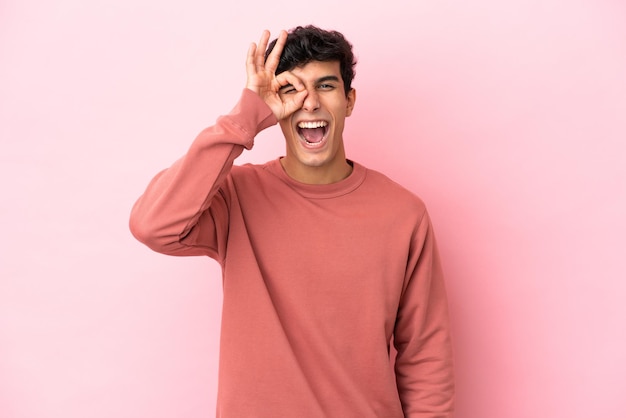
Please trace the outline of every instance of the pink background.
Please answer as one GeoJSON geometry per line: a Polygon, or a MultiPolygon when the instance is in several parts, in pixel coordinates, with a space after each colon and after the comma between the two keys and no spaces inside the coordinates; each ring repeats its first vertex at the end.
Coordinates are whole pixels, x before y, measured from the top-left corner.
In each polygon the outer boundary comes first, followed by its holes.
{"type": "MultiPolygon", "coordinates": [[[[207,1],[3,0],[0,4],[0,224],[0,417],[9,418],[211,417],[214,413],[221,300],[219,268],[210,259],[180,259],[154,254],[133,239],[127,229],[128,210],[153,175],[183,153],[196,134],[233,106],[245,81],[245,55],[249,42],[257,40],[262,29],[277,30],[308,22],[343,31],[354,44],[358,58],[356,111],[348,121],[346,140],[349,157],[385,173],[423,197],[432,213],[446,269],[455,337],[459,418],[626,417],[626,244],[626,4],[617,0],[566,0],[380,1],[259,2],[230,0],[218,6],[207,1]]],[[[255,149],[239,161],[263,162],[284,152],[278,128],[263,132],[255,149]]]]}

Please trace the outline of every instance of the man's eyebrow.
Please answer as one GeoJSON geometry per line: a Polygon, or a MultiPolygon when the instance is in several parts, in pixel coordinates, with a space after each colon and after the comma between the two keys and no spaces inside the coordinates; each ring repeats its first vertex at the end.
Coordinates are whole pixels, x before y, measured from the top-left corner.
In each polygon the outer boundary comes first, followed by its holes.
{"type": "Polygon", "coordinates": [[[318,84],[321,83],[328,81],[334,81],[338,82],[339,80],[339,78],[337,76],[333,75],[327,75],[329,76],[325,76],[318,79],[317,82],[318,84]]]}
{"type": "MultiPolygon", "coordinates": [[[[328,81],[332,81],[339,82],[339,77],[338,77],[334,75],[329,75],[318,78],[316,81],[317,84],[323,83],[328,81]]],[[[287,89],[295,87],[290,83],[279,88],[279,91],[283,91],[287,89]]]]}

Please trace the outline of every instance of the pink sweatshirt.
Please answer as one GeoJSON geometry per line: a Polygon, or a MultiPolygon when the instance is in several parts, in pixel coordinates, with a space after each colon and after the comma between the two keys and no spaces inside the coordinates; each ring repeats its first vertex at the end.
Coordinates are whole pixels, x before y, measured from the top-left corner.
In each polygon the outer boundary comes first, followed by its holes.
{"type": "Polygon", "coordinates": [[[446,296],[431,222],[421,200],[385,176],[355,163],[352,174],[342,182],[326,185],[301,184],[287,176],[277,159],[262,165],[233,166],[233,161],[245,148],[251,149],[255,134],[277,122],[271,111],[255,93],[245,89],[239,102],[230,114],[220,117],[215,125],[201,132],[185,156],[168,169],[158,174],[133,208],[130,225],[134,236],[154,250],[168,255],[207,255],[217,260],[223,268],[223,307],[217,417],[229,418],[350,418],[451,417],[454,391],[446,296]],[[394,369],[389,353],[392,340],[398,351],[394,369]]]}

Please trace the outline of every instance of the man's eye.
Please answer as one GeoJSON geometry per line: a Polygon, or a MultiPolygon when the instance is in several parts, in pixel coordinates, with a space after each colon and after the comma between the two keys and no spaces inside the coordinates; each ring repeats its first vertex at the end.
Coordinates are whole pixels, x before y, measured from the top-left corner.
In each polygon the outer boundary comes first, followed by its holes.
{"type": "Polygon", "coordinates": [[[280,91],[280,93],[285,94],[292,94],[297,92],[297,90],[293,87],[288,87],[290,88],[285,88],[280,91]]]}
{"type": "Polygon", "coordinates": [[[334,86],[330,84],[321,84],[320,86],[319,84],[319,89],[324,90],[330,90],[334,88],[334,86]]]}

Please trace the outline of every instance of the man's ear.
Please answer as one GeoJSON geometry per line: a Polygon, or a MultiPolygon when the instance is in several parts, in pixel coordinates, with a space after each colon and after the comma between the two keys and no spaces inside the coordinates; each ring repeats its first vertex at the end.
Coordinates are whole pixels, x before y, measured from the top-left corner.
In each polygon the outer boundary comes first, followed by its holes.
{"type": "Polygon", "coordinates": [[[347,95],[346,116],[346,117],[351,115],[352,111],[353,111],[356,100],[356,90],[353,88],[351,88],[347,95]]]}

